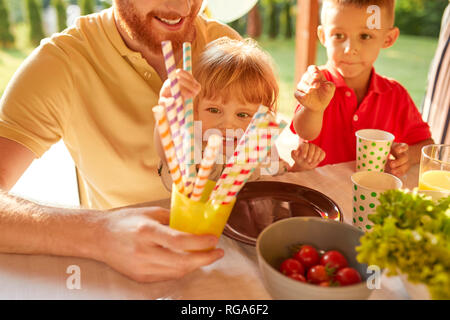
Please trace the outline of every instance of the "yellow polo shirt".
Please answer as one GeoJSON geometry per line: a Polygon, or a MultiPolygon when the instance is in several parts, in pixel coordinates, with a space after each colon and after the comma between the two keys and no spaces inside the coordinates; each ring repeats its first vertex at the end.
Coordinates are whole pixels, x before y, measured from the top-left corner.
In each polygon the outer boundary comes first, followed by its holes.
{"type": "MultiPolygon", "coordinates": [[[[16,141],[31,150],[37,157],[41,157],[53,144],[63,139],[76,165],[81,183],[82,206],[103,209],[162,199],[169,196],[157,173],[159,158],[153,144],[154,120],[151,108],[157,104],[159,92],[163,82],[155,71],[140,54],[129,49],[123,41],[116,27],[112,8],[98,13],[80,18],[74,27],[43,41],[25,61],[13,77],[0,101],[0,136],[16,141]]],[[[241,38],[234,30],[217,22],[198,17],[195,24],[197,35],[192,45],[194,69],[197,58],[207,43],[220,37],[241,38]]]]}

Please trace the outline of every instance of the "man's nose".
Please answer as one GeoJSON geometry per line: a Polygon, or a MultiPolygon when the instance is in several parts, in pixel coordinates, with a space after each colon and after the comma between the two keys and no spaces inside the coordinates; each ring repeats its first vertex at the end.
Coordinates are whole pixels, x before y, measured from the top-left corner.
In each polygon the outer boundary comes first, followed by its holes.
{"type": "Polygon", "coordinates": [[[185,17],[189,15],[191,11],[192,3],[191,5],[192,0],[168,0],[166,5],[171,12],[179,14],[180,16],[185,17]]]}

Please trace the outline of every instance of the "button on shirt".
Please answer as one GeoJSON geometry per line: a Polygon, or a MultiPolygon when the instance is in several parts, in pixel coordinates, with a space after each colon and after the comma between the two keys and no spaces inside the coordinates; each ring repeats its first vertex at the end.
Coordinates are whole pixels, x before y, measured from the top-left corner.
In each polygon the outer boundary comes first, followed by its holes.
{"type": "MultiPolygon", "coordinates": [[[[336,93],[324,113],[322,129],[318,137],[310,142],[319,146],[327,153],[325,158],[319,166],[355,160],[356,156],[356,141],[355,132],[361,129],[378,129],[388,131],[395,135],[395,142],[402,142],[412,145],[431,137],[430,129],[427,123],[423,121],[421,116],[410,96],[404,87],[394,80],[378,75],[373,68],[368,92],[358,107],[356,96],[352,89],[348,87],[340,74],[333,74],[327,70],[323,70],[325,77],[336,85],[336,93]]],[[[292,123],[291,130],[295,133],[292,123]]],[[[298,106],[296,112],[301,107],[298,106]]]]}

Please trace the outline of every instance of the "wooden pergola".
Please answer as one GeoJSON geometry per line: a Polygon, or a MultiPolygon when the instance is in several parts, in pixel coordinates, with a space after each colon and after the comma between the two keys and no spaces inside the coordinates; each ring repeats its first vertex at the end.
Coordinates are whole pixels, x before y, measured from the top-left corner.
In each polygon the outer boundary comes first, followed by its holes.
{"type": "Polygon", "coordinates": [[[317,53],[317,29],[319,21],[319,0],[297,0],[296,36],[295,70],[295,81],[298,82],[309,65],[315,64],[317,53]]]}

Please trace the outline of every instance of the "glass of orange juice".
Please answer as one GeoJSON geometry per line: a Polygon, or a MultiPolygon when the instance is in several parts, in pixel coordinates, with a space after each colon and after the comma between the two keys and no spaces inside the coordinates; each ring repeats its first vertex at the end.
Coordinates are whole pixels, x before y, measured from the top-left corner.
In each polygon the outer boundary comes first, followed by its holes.
{"type": "Polygon", "coordinates": [[[450,195],[450,145],[442,145],[432,144],[434,145],[429,145],[422,148],[420,165],[419,182],[419,192],[424,193],[433,197],[433,199],[437,199],[448,196],[450,195]]]}

